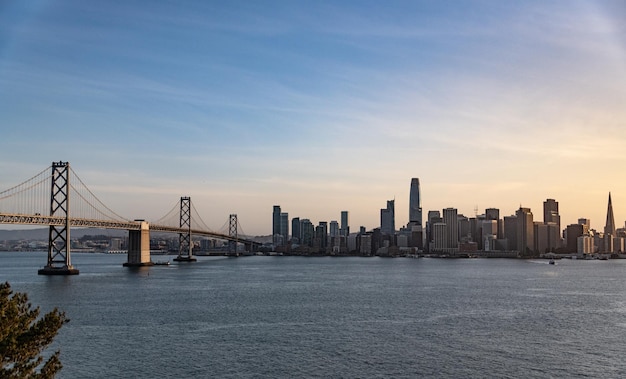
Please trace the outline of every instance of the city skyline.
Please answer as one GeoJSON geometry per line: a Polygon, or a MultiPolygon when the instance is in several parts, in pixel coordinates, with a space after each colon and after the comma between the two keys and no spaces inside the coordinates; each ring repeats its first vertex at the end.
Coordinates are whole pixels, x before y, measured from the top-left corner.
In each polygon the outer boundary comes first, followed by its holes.
{"type": "Polygon", "coordinates": [[[607,193],[611,191],[616,228],[623,226],[626,215],[626,184],[617,171],[626,158],[626,26],[623,22],[626,6],[620,1],[524,2],[355,2],[188,2],[184,4],[128,2],[95,3],[66,0],[51,2],[8,1],[0,11],[0,112],[2,119],[0,150],[0,191],[20,183],[55,161],[68,161],[103,202],[126,218],[160,219],[181,196],[189,196],[209,226],[218,230],[231,213],[237,213],[247,235],[270,235],[267,210],[279,203],[290,216],[306,217],[315,222],[339,220],[342,209],[350,212],[350,226],[377,227],[386,201],[395,198],[396,227],[409,222],[409,179],[419,177],[422,213],[453,207],[468,217],[487,208],[498,208],[502,217],[511,215],[522,205],[539,217],[546,198],[558,200],[562,227],[587,217],[596,231],[604,227],[607,193]]]}

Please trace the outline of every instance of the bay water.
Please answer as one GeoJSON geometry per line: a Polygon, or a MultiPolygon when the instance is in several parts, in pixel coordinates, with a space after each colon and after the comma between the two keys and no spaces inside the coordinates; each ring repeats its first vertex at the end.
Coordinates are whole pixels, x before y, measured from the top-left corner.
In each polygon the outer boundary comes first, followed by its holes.
{"type": "Polygon", "coordinates": [[[46,312],[58,306],[71,320],[60,331],[51,348],[60,349],[63,368],[59,378],[282,378],[305,377],[353,378],[448,377],[626,377],[626,260],[590,261],[562,259],[549,266],[548,260],[320,257],[199,257],[197,262],[132,269],[123,267],[126,255],[72,254],[73,264],[81,271],[78,276],[58,277],[37,275],[37,270],[45,265],[46,253],[1,252],[0,257],[0,281],[8,281],[15,292],[26,292],[32,304],[46,312]]]}

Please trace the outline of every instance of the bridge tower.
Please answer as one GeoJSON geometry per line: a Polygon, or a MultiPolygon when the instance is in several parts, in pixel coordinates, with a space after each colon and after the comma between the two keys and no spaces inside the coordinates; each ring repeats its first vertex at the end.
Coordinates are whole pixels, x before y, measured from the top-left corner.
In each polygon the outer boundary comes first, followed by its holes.
{"type": "Polygon", "coordinates": [[[50,216],[55,217],[64,218],[64,223],[61,225],[49,225],[49,231],[48,252],[47,265],[38,271],[38,275],[74,275],[79,274],[79,270],[73,267],[71,263],[70,248],[70,167],[69,162],[60,162],[52,162],[51,189],[50,216]]]}
{"type": "Polygon", "coordinates": [[[238,227],[237,214],[230,214],[229,219],[229,237],[234,238],[231,240],[229,240],[228,247],[228,256],[239,256],[237,249],[238,245],[238,227]]]}
{"type": "Polygon", "coordinates": [[[180,204],[180,223],[179,225],[181,229],[186,228],[186,233],[179,233],[179,254],[173,261],[186,262],[193,262],[197,260],[193,255],[193,246],[191,236],[191,201],[190,197],[181,197],[180,204]]]}

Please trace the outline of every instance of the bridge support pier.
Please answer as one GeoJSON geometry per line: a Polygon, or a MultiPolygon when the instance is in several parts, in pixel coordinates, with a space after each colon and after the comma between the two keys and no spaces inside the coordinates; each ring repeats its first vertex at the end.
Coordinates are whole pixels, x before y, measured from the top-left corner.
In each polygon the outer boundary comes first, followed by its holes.
{"type": "Polygon", "coordinates": [[[122,265],[125,267],[134,267],[149,266],[153,265],[150,255],[150,246],[149,223],[142,221],[140,230],[129,230],[128,253],[127,262],[122,265]]]}

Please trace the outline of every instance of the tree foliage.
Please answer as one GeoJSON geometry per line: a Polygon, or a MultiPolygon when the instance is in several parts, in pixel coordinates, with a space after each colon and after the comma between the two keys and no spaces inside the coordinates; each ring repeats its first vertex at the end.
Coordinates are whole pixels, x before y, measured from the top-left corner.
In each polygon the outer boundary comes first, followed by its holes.
{"type": "Polygon", "coordinates": [[[40,355],[47,346],[51,343],[63,324],[69,321],[66,317],[64,312],[60,312],[56,308],[39,319],[39,307],[32,309],[26,294],[22,293],[13,293],[8,282],[0,285],[0,378],[53,378],[62,367],[59,357],[60,352],[56,351],[42,366],[44,358],[40,355]]]}

